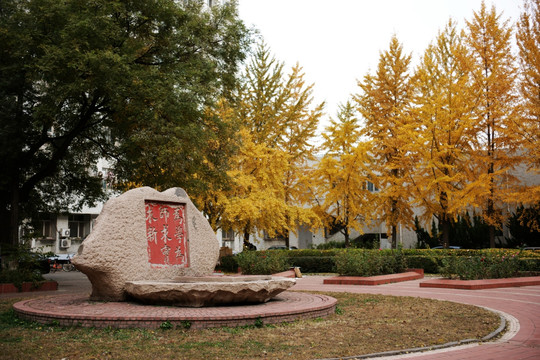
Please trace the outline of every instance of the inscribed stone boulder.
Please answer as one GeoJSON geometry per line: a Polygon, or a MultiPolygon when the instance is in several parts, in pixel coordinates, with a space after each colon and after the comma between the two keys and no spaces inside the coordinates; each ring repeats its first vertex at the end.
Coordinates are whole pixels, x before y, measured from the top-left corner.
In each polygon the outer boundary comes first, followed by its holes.
{"type": "Polygon", "coordinates": [[[125,285],[127,281],[154,280],[159,281],[182,276],[207,276],[212,274],[219,255],[219,245],[215,234],[205,217],[195,207],[183,189],[175,188],[160,192],[148,187],[131,190],[107,202],[97,220],[93,230],[81,246],[78,253],[72,261],[80,271],[86,274],[92,284],[91,300],[121,301],[126,299],[125,285]]]}

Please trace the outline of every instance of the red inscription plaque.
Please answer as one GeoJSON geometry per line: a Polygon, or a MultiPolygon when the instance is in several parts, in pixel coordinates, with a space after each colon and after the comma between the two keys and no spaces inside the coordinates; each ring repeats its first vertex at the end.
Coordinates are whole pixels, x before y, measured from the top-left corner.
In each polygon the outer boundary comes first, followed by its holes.
{"type": "Polygon", "coordinates": [[[145,203],[146,227],[147,247],[149,263],[153,266],[160,267],[172,266],[189,267],[189,257],[188,240],[186,228],[185,204],[179,203],[170,203],[147,200],[145,203]]]}

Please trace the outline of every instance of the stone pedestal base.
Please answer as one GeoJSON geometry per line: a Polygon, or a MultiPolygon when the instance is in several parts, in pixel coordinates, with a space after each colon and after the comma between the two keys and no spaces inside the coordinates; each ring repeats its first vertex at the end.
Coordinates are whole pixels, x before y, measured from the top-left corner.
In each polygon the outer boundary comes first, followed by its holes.
{"type": "Polygon", "coordinates": [[[145,304],[157,304],[188,307],[214,306],[232,304],[252,304],[265,302],[294,285],[296,281],[294,279],[266,276],[242,276],[220,277],[211,276],[207,277],[179,277],[169,281],[135,281],[125,282],[125,292],[132,298],[145,304]]]}

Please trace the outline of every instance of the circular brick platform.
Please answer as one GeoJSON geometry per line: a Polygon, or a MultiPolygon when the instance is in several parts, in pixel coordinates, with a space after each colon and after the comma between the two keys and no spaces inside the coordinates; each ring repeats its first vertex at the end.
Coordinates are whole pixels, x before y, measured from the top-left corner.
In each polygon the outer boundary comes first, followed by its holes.
{"type": "Polygon", "coordinates": [[[45,324],[54,323],[66,326],[77,326],[103,328],[107,327],[116,328],[158,328],[164,323],[169,323],[175,327],[197,329],[213,327],[253,325],[261,321],[265,324],[288,322],[300,319],[323,317],[334,313],[337,300],[329,296],[286,291],[264,304],[194,308],[174,307],[145,305],[129,302],[91,302],[86,295],[69,294],[42,298],[24,300],[14,304],[14,309],[20,318],[45,324]]]}

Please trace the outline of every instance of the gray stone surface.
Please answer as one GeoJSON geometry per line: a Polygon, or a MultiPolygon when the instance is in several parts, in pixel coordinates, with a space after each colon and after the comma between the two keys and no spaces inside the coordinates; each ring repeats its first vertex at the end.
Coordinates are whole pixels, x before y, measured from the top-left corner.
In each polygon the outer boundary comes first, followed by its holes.
{"type": "Polygon", "coordinates": [[[184,279],[180,277],[170,281],[134,281],[126,283],[126,292],[132,297],[144,303],[194,307],[211,306],[229,304],[245,304],[262,303],[267,301],[295,284],[295,279],[276,277],[223,277],[213,276],[215,277],[188,278],[184,279]]]}
{"type": "Polygon", "coordinates": [[[91,300],[121,301],[126,299],[125,282],[143,280],[148,281],[161,281],[181,276],[199,277],[212,274],[219,255],[219,244],[215,234],[205,217],[195,207],[183,189],[175,188],[160,192],[148,187],[131,190],[107,202],[97,220],[92,232],[85,240],[72,261],[80,271],[86,274],[92,284],[91,300]],[[189,266],[173,264],[153,265],[149,259],[150,253],[146,221],[145,202],[149,200],[166,203],[185,203],[185,221],[188,240],[187,247],[189,258],[189,266]]]}

